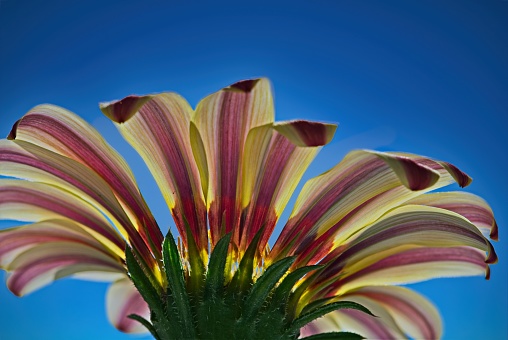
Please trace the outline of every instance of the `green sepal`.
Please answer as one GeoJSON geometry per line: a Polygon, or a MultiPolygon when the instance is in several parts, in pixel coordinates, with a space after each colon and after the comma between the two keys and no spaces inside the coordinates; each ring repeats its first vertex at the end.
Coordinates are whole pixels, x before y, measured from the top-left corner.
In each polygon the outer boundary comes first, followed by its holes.
{"type": "Polygon", "coordinates": [[[301,310],[300,315],[307,314],[305,313],[309,312],[314,309],[327,304],[329,302],[336,298],[336,296],[331,296],[333,297],[324,298],[313,301],[309,303],[301,310]]]}
{"type": "Polygon", "coordinates": [[[135,314],[129,314],[128,317],[141,323],[152,335],[156,340],[164,340],[162,339],[161,339],[153,325],[148,321],[139,315],[135,314]]]}
{"type": "Polygon", "coordinates": [[[340,301],[334,302],[316,308],[304,314],[302,314],[292,322],[289,328],[289,331],[294,331],[298,330],[316,319],[336,310],[343,309],[353,309],[361,311],[370,315],[375,316],[367,308],[357,303],[349,301],[340,301]]]}
{"type": "Polygon", "coordinates": [[[218,241],[210,257],[207,274],[206,275],[205,287],[204,292],[204,299],[214,296],[218,295],[222,291],[224,287],[225,273],[225,268],[227,260],[228,253],[228,249],[230,242],[232,234],[228,233],[218,241]]]}
{"type": "Polygon", "coordinates": [[[365,338],[355,333],[349,332],[329,332],[325,333],[316,334],[306,337],[300,339],[304,340],[356,340],[360,340],[365,339],[365,338]]]}
{"type": "Polygon", "coordinates": [[[234,338],[235,311],[230,304],[227,304],[224,297],[225,271],[228,254],[228,249],[232,235],[228,233],[218,241],[211,253],[207,272],[202,300],[198,302],[197,309],[197,317],[198,331],[201,338],[206,339],[213,339],[234,338]]]}
{"type": "Polygon", "coordinates": [[[137,260],[130,247],[128,245],[125,250],[126,259],[126,263],[129,275],[132,281],[139,292],[146,302],[147,302],[151,309],[155,309],[159,313],[163,311],[161,301],[161,296],[148,276],[147,269],[143,270],[141,263],[137,260]]]}
{"type": "Polygon", "coordinates": [[[272,290],[292,265],[296,259],[296,257],[286,257],[270,265],[252,287],[244,303],[242,314],[242,318],[249,319],[257,314],[262,306],[266,301],[269,295],[272,290]]]}
{"type": "Polygon", "coordinates": [[[244,255],[241,260],[237,270],[234,275],[229,285],[228,290],[230,293],[239,292],[243,292],[247,291],[253,280],[252,278],[254,266],[254,262],[257,252],[259,243],[264,227],[262,227],[256,234],[251,242],[248,247],[244,255]]]}
{"type": "Polygon", "coordinates": [[[322,267],[321,265],[310,265],[312,266],[307,266],[299,268],[288,274],[276,289],[273,295],[272,300],[272,304],[286,304],[290,294],[292,290],[295,285],[302,277],[310,272],[318,269],[322,267]]]}
{"type": "Polygon", "coordinates": [[[184,216],[184,222],[186,229],[186,236],[187,244],[188,258],[190,265],[190,273],[187,284],[188,289],[190,294],[194,295],[194,296],[198,295],[202,288],[204,281],[205,267],[191,230],[187,221],[184,216]]]}
{"type": "Polygon", "coordinates": [[[189,299],[184,280],[184,273],[178,249],[173,237],[169,230],[163,242],[163,259],[169,291],[176,306],[169,306],[169,311],[174,308],[178,311],[177,315],[182,324],[181,328],[183,332],[182,336],[186,338],[191,338],[195,337],[195,331],[189,299]]]}

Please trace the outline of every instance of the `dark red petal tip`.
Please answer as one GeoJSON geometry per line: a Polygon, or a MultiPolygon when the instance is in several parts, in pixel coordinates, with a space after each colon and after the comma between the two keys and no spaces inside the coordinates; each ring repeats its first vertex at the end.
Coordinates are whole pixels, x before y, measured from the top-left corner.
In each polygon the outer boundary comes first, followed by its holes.
{"type": "Polygon", "coordinates": [[[490,264],[494,264],[498,262],[498,257],[494,249],[494,248],[490,242],[488,244],[488,255],[486,261],[485,259],[485,263],[490,264]]]}
{"type": "Polygon", "coordinates": [[[468,175],[452,164],[447,162],[441,162],[441,166],[442,164],[448,172],[449,172],[459,185],[462,188],[467,186],[472,183],[472,178],[468,175]]]}
{"type": "Polygon", "coordinates": [[[109,118],[113,121],[117,123],[123,123],[127,121],[148,101],[153,97],[151,96],[146,96],[130,95],[123,99],[106,103],[100,103],[99,106],[102,112],[109,118]]]}
{"type": "Polygon", "coordinates": [[[16,139],[17,133],[17,128],[21,120],[21,118],[14,123],[12,128],[10,132],[7,137],[8,140],[12,140],[16,139]]]}
{"type": "Polygon", "coordinates": [[[495,241],[498,241],[498,227],[497,222],[494,221],[494,225],[493,225],[489,236],[490,236],[491,239],[495,241]]]}
{"type": "Polygon", "coordinates": [[[252,90],[259,81],[259,79],[249,79],[251,80],[246,80],[240,81],[231,85],[229,88],[234,90],[238,90],[247,93],[251,92],[252,90]]]}

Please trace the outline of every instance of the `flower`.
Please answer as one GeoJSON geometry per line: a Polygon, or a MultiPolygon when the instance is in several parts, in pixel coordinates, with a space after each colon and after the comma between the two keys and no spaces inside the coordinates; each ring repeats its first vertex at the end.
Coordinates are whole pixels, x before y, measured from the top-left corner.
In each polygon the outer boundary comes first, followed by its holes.
{"type": "MultiPolygon", "coordinates": [[[[238,82],[203,99],[194,111],[182,97],[174,93],[127,97],[121,100],[100,104],[100,108],[144,159],[156,181],[171,212],[180,235],[178,248],[189,290],[202,281],[194,263],[209,264],[211,249],[219,248],[219,241],[228,237],[225,285],[232,281],[242,260],[250,251],[256,270],[248,278],[255,280],[279,261],[292,257],[281,274],[317,264],[299,276],[289,302],[294,308],[293,317],[304,315],[313,306],[342,301],[351,301],[367,307],[377,318],[356,309],[338,309],[302,328],[301,336],[327,331],[350,330],[372,338],[409,337],[438,338],[442,332],[439,314],[432,304],[415,292],[395,285],[448,276],[489,275],[489,265],[496,262],[496,255],[488,238],[497,239],[497,227],[491,209],[481,198],[464,192],[429,192],[455,182],[464,187],[472,181],[467,175],[451,164],[416,155],[358,150],[350,152],[339,164],[304,185],[288,220],[272,248],[268,242],[278,220],[305,171],[321,147],[332,140],[336,125],[299,120],[275,123],[272,94],[268,79],[257,79],[238,82]]],[[[0,179],[0,218],[24,221],[30,224],[0,231],[0,266],[9,272],[7,286],[15,295],[25,295],[59,278],[69,276],[113,281],[107,296],[108,317],[117,328],[126,332],[144,332],[143,326],[126,316],[133,313],[149,319],[150,309],[129,280],[127,269],[136,284],[136,276],[128,266],[130,253],[159,294],[174,283],[168,273],[179,265],[168,268],[162,245],[164,238],[140,192],[126,162],[91,126],[73,113],[53,105],[42,105],[34,108],[15,124],[7,139],[0,141],[0,175],[19,179],[0,179]]]]}

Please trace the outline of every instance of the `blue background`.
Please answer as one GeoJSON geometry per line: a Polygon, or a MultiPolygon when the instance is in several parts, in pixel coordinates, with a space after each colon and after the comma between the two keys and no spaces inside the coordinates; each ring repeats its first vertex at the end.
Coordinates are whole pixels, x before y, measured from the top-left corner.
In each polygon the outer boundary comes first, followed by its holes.
{"type": "MultiPolygon", "coordinates": [[[[452,162],[470,174],[475,180],[467,190],[485,198],[494,209],[500,228],[501,241],[495,244],[500,260],[493,268],[490,282],[480,277],[437,280],[411,285],[438,305],[445,319],[445,339],[507,339],[507,301],[507,186],[508,46],[508,2],[497,0],[471,1],[311,1],[231,3],[212,1],[53,1],[0,0],[0,134],[7,135],[13,122],[32,107],[41,103],[53,103],[67,108],[84,117],[103,133],[131,164],[144,194],[162,226],[172,226],[173,222],[147,169],[98,109],[97,102],[121,98],[132,93],[141,94],[169,90],[179,92],[194,106],[204,96],[240,79],[262,76],[270,77],[274,86],[278,120],[301,118],[340,122],[334,142],[323,150],[304,178],[313,177],[337,163],[347,151],[356,148],[409,151],[452,162]]],[[[0,339],[129,339],[109,325],[103,308],[106,285],[65,279],[22,299],[16,298],[0,283],[0,339]]]]}

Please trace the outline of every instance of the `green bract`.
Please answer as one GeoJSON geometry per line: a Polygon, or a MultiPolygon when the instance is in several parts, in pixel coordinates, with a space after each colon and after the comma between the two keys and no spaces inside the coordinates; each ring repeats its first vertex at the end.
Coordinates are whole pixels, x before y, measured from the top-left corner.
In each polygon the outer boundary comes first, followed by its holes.
{"type": "MultiPolygon", "coordinates": [[[[295,300],[299,300],[293,291],[294,286],[305,275],[320,268],[320,266],[310,266],[302,267],[286,275],[296,258],[288,257],[279,260],[268,267],[254,283],[253,276],[256,259],[256,251],[261,233],[258,232],[242,259],[230,283],[225,283],[225,273],[231,234],[227,234],[219,240],[211,254],[206,275],[198,269],[204,267],[201,261],[195,275],[192,263],[186,276],[177,246],[171,233],[166,236],[163,247],[164,270],[166,274],[167,287],[165,291],[158,291],[159,285],[150,278],[150,271],[143,262],[138,259],[130,248],[126,249],[126,261],[130,277],[150,308],[150,321],[136,314],[128,316],[143,324],[157,340],[173,339],[298,339],[302,327],[320,317],[333,311],[346,308],[358,310],[373,316],[369,310],[358,303],[345,301],[309,305],[297,317],[295,300]],[[198,286],[191,283],[198,282],[198,286]]],[[[363,339],[360,335],[348,332],[331,332],[309,336],[304,339],[363,339]]],[[[188,254],[197,258],[199,254],[188,254]]]]}

